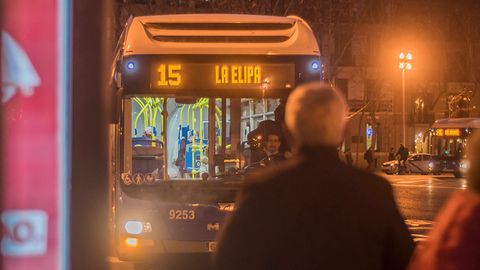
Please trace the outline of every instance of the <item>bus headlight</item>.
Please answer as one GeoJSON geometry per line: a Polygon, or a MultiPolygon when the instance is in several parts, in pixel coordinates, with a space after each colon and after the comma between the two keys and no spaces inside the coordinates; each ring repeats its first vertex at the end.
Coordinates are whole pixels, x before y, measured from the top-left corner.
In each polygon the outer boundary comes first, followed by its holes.
{"type": "Polygon", "coordinates": [[[468,160],[462,160],[459,165],[460,169],[464,170],[468,170],[469,166],[469,164],[468,160]]]}
{"type": "Polygon", "coordinates": [[[137,235],[141,234],[143,231],[143,223],[139,221],[127,221],[125,224],[125,228],[126,232],[130,234],[137,235]]]}
{"type": "Polygon", "coordinates": [[[470,166],[468,165],[470,165],[468,160],[461,160],[458,165],[459,165],[459,169],[458,169],[461,175],[466,175],[470,166]]]}
{"type": "Polygon", "coordinates": [[[138,221],[130,220],[126,222],[124,228],[126,229],[125,230],[128,234],[137,235],[141,234],[145,232],[148,233],[152,231],[152,227],[150,223],[151,222],[144,222],[138,221]]]}
{"type": "Polygon", "coordinates": [[[429,162],[428,165],[429,169],[433,169],[434,165],[434,163],[433,162],[429,162]]]}

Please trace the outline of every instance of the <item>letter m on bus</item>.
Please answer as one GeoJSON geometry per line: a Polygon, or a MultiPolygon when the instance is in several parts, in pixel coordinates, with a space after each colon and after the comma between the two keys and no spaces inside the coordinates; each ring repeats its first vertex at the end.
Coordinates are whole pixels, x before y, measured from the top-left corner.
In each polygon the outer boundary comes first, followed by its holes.
{"type": "Polygon", "coordinates": [[[207,225],[207,231],[219,231],[220,229],[220,224],[218,223],[210,223],[208,224],[207,225]]]}

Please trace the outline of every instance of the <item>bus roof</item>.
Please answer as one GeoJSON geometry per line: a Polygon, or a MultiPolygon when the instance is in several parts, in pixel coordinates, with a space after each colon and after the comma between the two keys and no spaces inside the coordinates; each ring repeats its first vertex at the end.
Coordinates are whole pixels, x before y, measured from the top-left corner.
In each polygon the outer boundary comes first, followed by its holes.
{"type": "Polygon", "coordinates": [[[480,118],[445,118],[447,119],[442,119],[436,120],[432,126],[432,128],[480,128],[480,118]]]}
{"type": "Polygon", "coordinates": [[[181,14],[179,15],[162,15],[134,17],[125,31],[125,39],[123,43],[124,55],[159,54],[205,54],[258,55],[320,55],[319,48],[315,37],[311,29],[303,19],[293,16],[284,17],[274,16],[226,14],[181,14]]]}
{"type": "Polygon", "coordinates": [[[276,16],[257,15],[239,14],[173,14],[171,15],[164,15],[142,16],[136,17],[144,23],[155,23],[159,22],[170,23],[197,23],[201,22],[210,23],[282,23],[295,24],[295,18],[276,16]]]}

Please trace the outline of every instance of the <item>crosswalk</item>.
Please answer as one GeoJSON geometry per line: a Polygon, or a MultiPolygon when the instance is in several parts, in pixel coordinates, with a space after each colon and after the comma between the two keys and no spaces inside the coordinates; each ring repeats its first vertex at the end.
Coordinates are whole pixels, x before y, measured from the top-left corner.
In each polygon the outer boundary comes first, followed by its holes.
{"type": "Polygon", "coordinates": [[[424,220],[406,219],[405,222],[406,223],[413,238],[415,242],[421,242],[426,240],[429,232],[432,228],[434,224],[434,222],[432,221],[424,220]]]}
{"type": "Polygon", "coordinates": [[[407,187],[418,188],[435,188],[444,189],[465,190],[467,187],[467,181],[463,178],[457,178],[447,175],[436,176],[428,175],[387,175],[383,174],[382,176],[386,178],[393,186],[407,187]]]}

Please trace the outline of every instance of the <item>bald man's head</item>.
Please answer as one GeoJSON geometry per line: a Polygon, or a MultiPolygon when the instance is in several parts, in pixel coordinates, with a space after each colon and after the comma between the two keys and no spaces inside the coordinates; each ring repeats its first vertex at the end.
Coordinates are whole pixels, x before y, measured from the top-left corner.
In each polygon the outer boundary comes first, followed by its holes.
{"type": "Polygon", "coordinates": [[[344,97],[334,88],[326,83],[318,82],[312,82],[296,88],[291,94],[286,105],[285,122],[298,147],[305,146],[338,146],[343,140],[343,136],[348,108],[344,97]]]}

